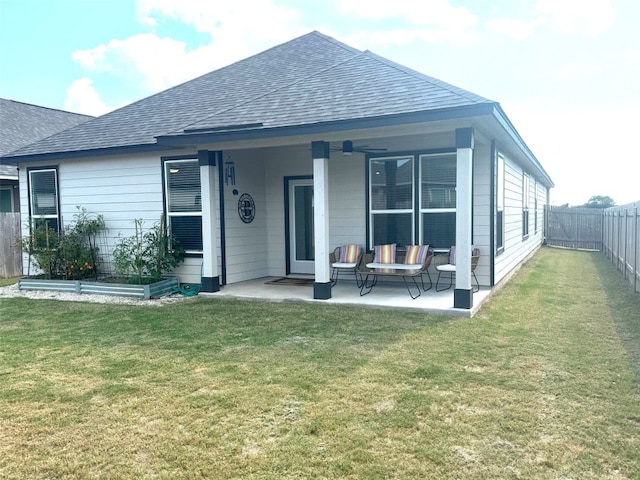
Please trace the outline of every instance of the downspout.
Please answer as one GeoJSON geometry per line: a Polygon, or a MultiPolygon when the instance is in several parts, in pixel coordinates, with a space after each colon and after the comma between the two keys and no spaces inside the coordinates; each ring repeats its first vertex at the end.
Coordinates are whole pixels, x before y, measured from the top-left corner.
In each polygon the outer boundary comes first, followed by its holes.
{"type": "Polygon", "coordinates": [[[634,230],[633,243],[634,247],[633,260],[633,291],[636,292],[638,291],[638,229],[638,207],[636,207],[636,214],[633,220],[634,222],[634,230]]]}

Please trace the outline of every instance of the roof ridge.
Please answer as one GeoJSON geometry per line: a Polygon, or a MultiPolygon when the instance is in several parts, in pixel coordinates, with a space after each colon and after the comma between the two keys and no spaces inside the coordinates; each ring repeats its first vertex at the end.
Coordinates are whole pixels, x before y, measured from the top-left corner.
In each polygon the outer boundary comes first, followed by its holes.
{"type": "Polygon", "coordinates": [[[221,114],[252,102],[258,99],[266,97],[274,93],[285,89],[305,81],[310,78],[332,69],[339,65],[346,63],[365,54],[366,52],[361,51],[340,42],[317,31],[314,31],[301,37],[314,34],[325,40],[330,41],[335,44],[354,54],[354,56],[344,60],[334,63],[323,69],[319,70],[308,76],[300,78],[296,80],[246,100],[244,102],[236,103],[228,107],[201,118],[189,124],[179,127],[179,130],[174,131],[183,131],[189,127],[221,114]]]}
{"type": "Polygon", "coordinates": [[[447,90],[452,93],[475,103],[481,103],[485,102],[498,103],[483,96],[475,94],[462,88],[417,71],[413,69],[397,63],[379,55],[369,50],[365,50],[363,53],[369,57],[379,62],[420,79],[422,79],[447,90]],[[477,102],[480,97],[484,101],[482,102],[477,102]]]}

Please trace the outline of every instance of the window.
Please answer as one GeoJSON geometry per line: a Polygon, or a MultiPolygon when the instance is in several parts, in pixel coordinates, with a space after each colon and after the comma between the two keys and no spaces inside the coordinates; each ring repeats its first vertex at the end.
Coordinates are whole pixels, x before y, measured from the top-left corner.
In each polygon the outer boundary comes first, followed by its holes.
{"type": "Polygon", "coordinates": [[[166,216],[169,230],[179,242],[180,246],[188,253],[202,253],[203,248],[202,235],[202,219],[200,173],[200,167],[197,159],[176,159],[164,161],[165,195],[165,203],[166,216]]]}
{"type": "Polygon", "coordinates": [[[413,244],[415,219],[414,214],[414,165],[413,157],[403,157],[401,158],[370,159],[369,168],[370,189],[369,196],[370,226],[370,246],[393,243],[400,245],[413,244]]]}
{"type": "Polygon", "coordinates": [[[435,155],[420,155],[420,205],[421,243],[430,245],[435,248],[448,248],[455,244],[456,236],[456,167],[457,159],[455,154],[439,154],[435,155]]]}
{"type": "Polygon", "coordinates": [[[538,193],[537,180],[534,179],[533,187],[534,203],[534,234],[538,234],[538,193]]]}
{"type": "Polygon", "coordinates": [[[46,223],[48,227],[58,232],[60,227],[59,214],[59,200],[57,174],[57,168],[44,168],[42,169],[33,169],[28,171],[29,192],[30,214],[33,227],[37,224],[46,223]]]}
{"type": "Polygon", "coordinates": [[[498,253],[504,251],[504,245],[505,227],[504,220],[505,198],[505,161],[503,156],[499,154],[496,159],[496,190],[495,194],[496,202],[496,223],[495,221],[496,235],[495,239],[496,245],[496,250],[498,253]]]}
{"type": "Polygon", "coordinates": [[[369,163],[369,198],[370,248],[376,245],[392,243],[402,246],[413,244],[427,244],[436,248],[447,248],[455,244],[456,226],[456,165],[457,159],[455,153],[445,153],[389,158],[370,158],[369,163]]]}
{"type": "Polygon", "coordinates": [[[527,238],[529,234],[529,215],[530,193],[530,179],[529,174],[523,173],[522,196],[522,224],[523,228],[522,233],[524,238],[527,238]]]}
{"type": "Polygon", "coordinates": [[[14,208],[13,195],[13,190],[11,186],[0,186],[0,212],[13,212],[14,208]]]}

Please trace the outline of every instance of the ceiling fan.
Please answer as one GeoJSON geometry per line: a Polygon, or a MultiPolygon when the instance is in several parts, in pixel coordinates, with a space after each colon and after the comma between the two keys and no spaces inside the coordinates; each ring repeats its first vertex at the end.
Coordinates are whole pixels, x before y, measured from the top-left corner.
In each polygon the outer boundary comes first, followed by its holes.
{"type": "Polygon", "coordinates": [[[337,151],[342,151],[343,155],[349,156],[353,154],[353,152],[366,153],[372,153],[376,152],[387,151],[387,148],[370,148],[366,145],[354,146],[353,142],[349,140],[342,141],[342,147],[333,147],[332,150],[337,151]]]}

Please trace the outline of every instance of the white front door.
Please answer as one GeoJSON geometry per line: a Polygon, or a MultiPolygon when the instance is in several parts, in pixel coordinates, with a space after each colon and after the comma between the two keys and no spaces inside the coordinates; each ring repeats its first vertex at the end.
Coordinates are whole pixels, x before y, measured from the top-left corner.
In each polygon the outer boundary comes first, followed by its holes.
{"type": "Polygon", "coordinates": [[[289,269],[291,274],[314,274],[315,245],[314,240],[313,179],[293,179],[289,182],[289,227],[289,269]]]}

